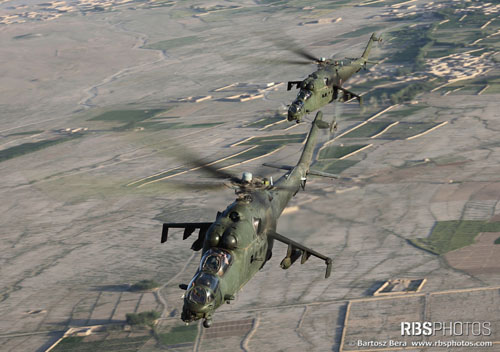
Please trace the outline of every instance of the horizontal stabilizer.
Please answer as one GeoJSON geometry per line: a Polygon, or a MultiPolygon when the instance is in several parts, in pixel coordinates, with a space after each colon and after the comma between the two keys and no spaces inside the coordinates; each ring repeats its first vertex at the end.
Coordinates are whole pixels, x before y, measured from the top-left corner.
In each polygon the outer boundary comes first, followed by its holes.
{"type": "Polygon", "coordinates": [[[262,165],[267,167],[279,169],[283,170],[287,170],[288,171],[293,170],[294,167],[293,166],[285,165],[280,165],[269,163],[263,163],[262,165]]]}
{"type": "Polygon", "coordinates": [[[308,175],[311,175],[325,177],[337,179],[341,176],[325,172],[314,170],[309,170],[308,175]]]}

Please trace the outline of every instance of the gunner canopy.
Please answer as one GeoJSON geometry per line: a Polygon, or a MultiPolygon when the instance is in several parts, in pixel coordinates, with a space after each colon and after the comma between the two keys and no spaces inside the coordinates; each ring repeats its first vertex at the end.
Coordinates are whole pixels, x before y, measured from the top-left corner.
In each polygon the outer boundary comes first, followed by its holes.
{"type": "Polygon", "coordinates": [[[188,300],[192,302],[197,304],[204,305],[211,303],[214,299],[214,293],[217,289],[219,284],[218,278],[211,274],[199,272],[192,280],[188,289],[189,292],[187,296],[188,300]]]}
{"type": "Polygon", "coordinates": [[[301,111],[304,105],[304,102],[300,100],[295,100],[290,106],[289,110],[293,113],[296,113],[301,111]]]}

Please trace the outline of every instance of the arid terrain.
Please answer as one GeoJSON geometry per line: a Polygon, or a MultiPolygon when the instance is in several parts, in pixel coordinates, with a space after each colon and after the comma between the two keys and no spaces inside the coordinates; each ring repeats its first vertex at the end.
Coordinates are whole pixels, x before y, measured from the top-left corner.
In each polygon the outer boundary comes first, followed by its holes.
{"type": "Polygon", "coordinates": [[[0,351],[8,351],[350,351],[446,351],[437,345],[377,346],[361,342],[391,341],[403,342],[466,341],[479,344],[473,347],[452,347],[453,351],[500,351],[500,142],[499,138],[500,58],[500,5],[496,2],[464,1],[335,1],[261,0],[225,1],[85,0],[45,2],[26,0],[0,0],[0,220],[3,228],[0,249],[0,351]],[[191,251],[191,240],[182,241],[182,232],[172,231],[168,243],[160,245],[162,222],[212,221],[236,197],[230,189],[219,191],[178,188],[176,182],[210,182],[182,157],[186,147],[208,163],[239,176],[244,170],[277,178],[282,172],[262,167],[262,163],[296,164],[313,116],[298,124],[286,121],[285,111],[298,92],[286,90],[286,82],[305,78],[316,66],[283,64],[279,61],[298,58],[283,46],[302,47],[319,56],[341,59],[360,56],[372,31],[382,35],[384,42],[375,44],[370,58],[375,61],[346,83],[345,88],[362,95],[364,102],[334,103],[321,109],[329,122],[336,115],[339,129],[335,134],[321,133],[313,167],[342,176],[337,180],[311,177],[279,220],[278,232],[334,258],[331,278],[324,279],[324,263],[313,258],[286,271],[278,267],[288,248],[276,243],[271,261],[244,287],[235,301],[218,309],[210,330],[195,324],[185,327],[180,318],[182,283],[188,283],[198,267],[200,253],[191,251]],[[400,323],[408,322],[490,322],[491,334],[476,336],[401,336],[400,323]],[[155,310],[161,315],[154,329],[125,325],[125,315],[155,310]],[[388,283],[385,294],[373,295],[387,280],[410,279],[423,284],[417,289],[395,289],[388,283]],[[158,288],[134,292],[130,286],[144,279],[156,281],[158,288]]]}

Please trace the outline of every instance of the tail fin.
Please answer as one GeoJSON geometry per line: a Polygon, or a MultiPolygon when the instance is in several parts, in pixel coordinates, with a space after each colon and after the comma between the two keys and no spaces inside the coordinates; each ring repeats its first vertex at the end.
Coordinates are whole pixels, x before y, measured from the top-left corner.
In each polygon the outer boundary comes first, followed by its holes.
{"type": "Polygon", "coordinates": [[[368,60],[368,57],[370,53],[373,42],[376,41],[380,42],[382,41],[381,37],[376,37],[376,33],[373,33],[370,38],[368,43],[362,55],[362,58],[366,60],[368,60]]]}
{"type": "Polygon", "coordinates": [[[323,115],[320,110],[316,115],[314,120],[302,153],[297,166],[303,166],[307,171],[311,163],[314,150],[316,144],[317,136],[318,129],[330,128],[330,124],[322,120],[323,115]]]}

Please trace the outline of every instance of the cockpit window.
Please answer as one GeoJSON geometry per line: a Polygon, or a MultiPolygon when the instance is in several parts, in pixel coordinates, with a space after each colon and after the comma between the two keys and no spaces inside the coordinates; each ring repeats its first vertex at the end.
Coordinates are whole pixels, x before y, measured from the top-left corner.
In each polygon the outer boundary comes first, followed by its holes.
{"type": "Polygon", "coordinates": [[[309,90],[308,90],[301,89],[297,97],[297,99],[304,100],[304,101],[310,98],[312,94],[309,90]]]}
{"type": "Polygon", "coordinates": [[[300,112],[302,109],[304,105],[303,101],[299,100],[295,100],[290,107],[290,110],[293,112],[300,112]]]}
{"type": "Polygon", "coordinates": [[[211,303],[214,299],[214,293],[217,289],[219,284],[219,279],[215,276],[211,274],[202,272],[198,272],[189,284],[187,298],[192,302],[199,304],[205,305],[211,303]]]}
{"type": "Polygon", "coordinates": [[[197,275],[198,276],[194,281],[193,285],[196,286],[205,286],[209,288],[213,291],[215,291],[219,283],[219,279],[215,276],[211,274],[202,272],[197,275]]]}
{"type": "Polygon", "coordinates": [[[203,265],[203,269],[206,271],[210,272],[217,273],[219,269],[221,266],[221,261],[219,257],[214,255],[207,257],[203,265]]]}
{"type": "Polygon", "coordinates": [[[212,302],[214,298],[213,293],[206,289],[207,288],[195,286],[190,291],[188,295],[188,298],[191,302],[203,305],[205,305],[212,302]]]}
{"type": "Polygon", "coordinates": [[[232,262],[232,255],[228,252],[224,250],[220,249],[209,249],[204,255],[200,263],[200,271],[205,272],[222,276],[225,272],[232,262]]]}

